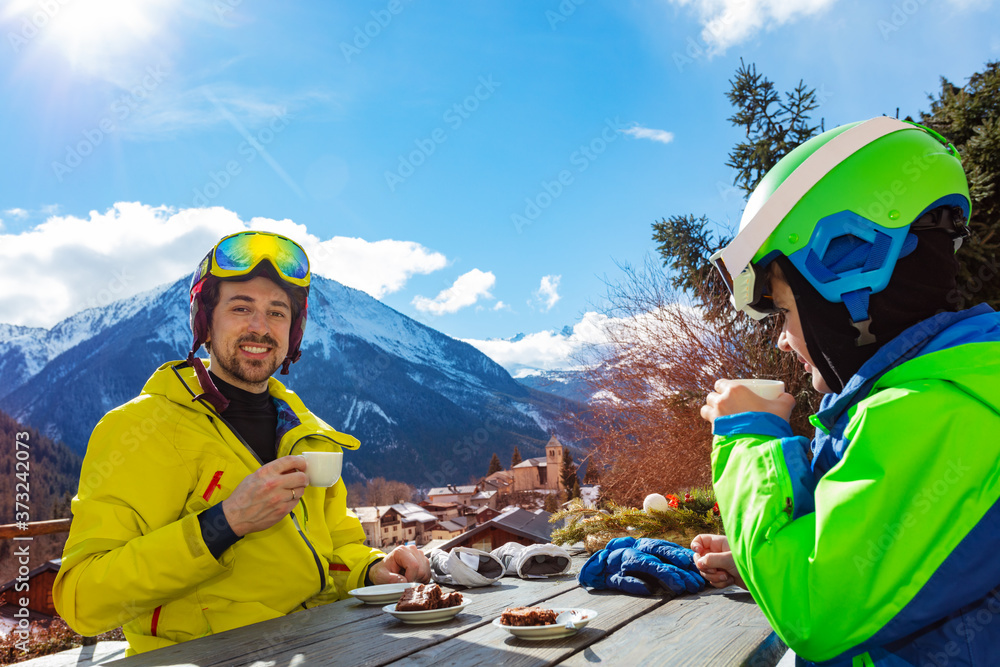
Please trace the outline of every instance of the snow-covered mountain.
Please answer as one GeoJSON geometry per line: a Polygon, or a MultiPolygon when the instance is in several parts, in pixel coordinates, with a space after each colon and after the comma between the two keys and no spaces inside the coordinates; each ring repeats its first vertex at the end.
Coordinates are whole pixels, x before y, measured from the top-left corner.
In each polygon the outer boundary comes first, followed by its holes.
{"type": "MultiPolygon", "coordinates": [[[[316,276],[310,294],[310,312],[301,359],[282,380],[328,423],[362,439],[362,449],[348,455],[346,475],[383,476],[425,486],[460,482],[484,474],[493,451],[504,461],[517,444],[523,457],[541,455],[550,433],[557,432],[569,445],[573,440],[561,419],[578,406],[571,401],[518,384],[504,369],[474,348],[412,320],[362,292],[316,276]]],[[[186,279],[108,305],[80,312],[49,329],[0,325],[0,408],[82,454],[94,425],[106,411],[134,398],[157,365],[186,356],[190,343],[186,279]]]]}
{"type": "Polygon", "coordinates": [[[516,381],[530,388],[560,396],[581,403],[590,403],[594,390],[587,382],[587,372],[582,370],[570,370],[550,371],[535,370],[517,373],[516,381]]]}

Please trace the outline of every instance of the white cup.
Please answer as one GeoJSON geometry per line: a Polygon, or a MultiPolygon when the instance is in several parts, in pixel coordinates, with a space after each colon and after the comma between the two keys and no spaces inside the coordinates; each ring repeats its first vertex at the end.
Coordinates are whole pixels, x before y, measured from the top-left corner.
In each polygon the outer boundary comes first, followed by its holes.
{"type": "Polygon", "coordinates": [[[784,385],[783,381],[762,379],[729,379],[728,382],[748,387],[750,389],[759,396],[765,399],[772,400],[776,399],[784,393],[784,385]]]}
{"type": "Polygon", "coordinates": [[[305,457],[307,466],[306,472],[309,480],[309,486],[320,487],[331,487],[338,481],[341,475],[343,454],[339,452],[305,452],[301,455],[305,457]]]}

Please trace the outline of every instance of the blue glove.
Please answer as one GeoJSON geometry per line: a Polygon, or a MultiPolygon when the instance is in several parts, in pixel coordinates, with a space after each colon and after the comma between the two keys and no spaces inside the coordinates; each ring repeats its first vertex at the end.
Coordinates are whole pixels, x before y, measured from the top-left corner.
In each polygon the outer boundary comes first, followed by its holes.
{"type": "Polygon", "coordinates": [[[592,555],[580,572],[579,580],[582,585],[597,589],[612,589],[635,595],[649,595],[658,593],[663,588],[676,594],[697,592],[705,587],[705,581],[698,573],[693,561],[693,552],[666,541],[648,539],[618,538],[609,542],[606,548],[592,555]]]}

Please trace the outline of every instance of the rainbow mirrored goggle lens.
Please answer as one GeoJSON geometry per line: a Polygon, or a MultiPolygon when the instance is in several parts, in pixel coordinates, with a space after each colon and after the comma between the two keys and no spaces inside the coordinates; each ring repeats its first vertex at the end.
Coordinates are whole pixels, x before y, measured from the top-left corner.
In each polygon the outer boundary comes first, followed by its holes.
{"type": "Polygon", "coordinates": [[[214,248],[211,273],[220,278],[246,275],[256,268],[263,260],[268,259],[285,281],[304,288],[310,284],[310,270],[308,258],[304,250],[295,242],[283,236],[266,232],[241,232],[222,239],[214,248]]]}

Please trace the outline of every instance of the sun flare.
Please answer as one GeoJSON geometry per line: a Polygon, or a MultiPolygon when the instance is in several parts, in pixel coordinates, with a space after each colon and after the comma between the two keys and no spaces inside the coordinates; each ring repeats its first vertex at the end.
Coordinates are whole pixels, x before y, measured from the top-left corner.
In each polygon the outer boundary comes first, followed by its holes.
{"type": "Polygon", "coordinates": [[[167,0],[55,0],[39,9],[40,5],[30,0],[12,0],[5,14],[20,14],[36,25],[47,49],[57,50],[63,54],[74,69],[98,73],[117,59],[133,57],[162,30],[163,10],[168,6],[167,0]]]}

